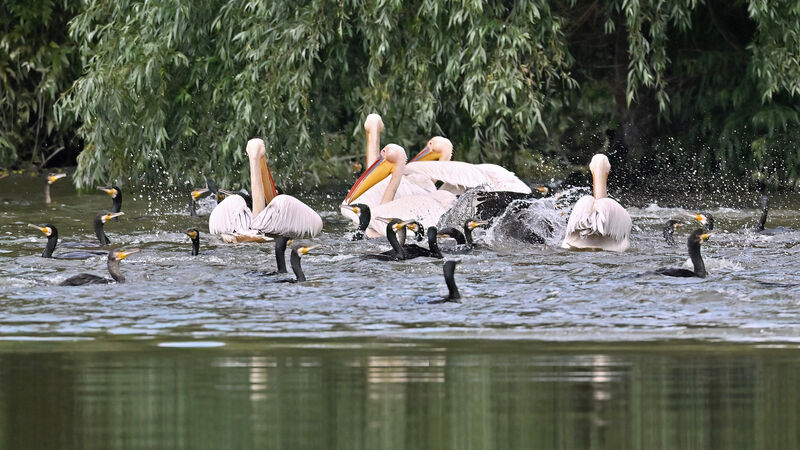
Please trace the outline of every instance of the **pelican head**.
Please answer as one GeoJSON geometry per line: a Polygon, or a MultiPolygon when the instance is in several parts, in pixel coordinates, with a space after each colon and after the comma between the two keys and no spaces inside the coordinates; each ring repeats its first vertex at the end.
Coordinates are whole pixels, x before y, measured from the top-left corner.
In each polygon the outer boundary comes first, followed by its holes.
{"type": "Polygon", "coordinates": [[[401,146],[394,144],[388,144],[381,150],[379,159],[371,166],[367,169],[351,188],[344,201],[345,205],[350,203],[373,186],[391,174],[394,173],[398,166],[404,166],[406,162],[407,158],[405,151],[401,146]]]}
{"type": "Polygon", "coordinates": [[[51,184],[64,177],[66,177],[66,174],[60,173],[62,174],[58,174],[52,173],[48,175],[47,180],[47,184],[51,184]]]}
{"type": "Polygon", "coordinates": [[[423,161],[450,161],[452,157],[453,146],[450,140],[441,136],[435,136],[429,140],[427,144],[410,162],[423,161]]]}
{"type": "Polygon", "coordinates": [[[126,214],[123,212],[117,212],[115,213],[109,213],[103,214],[99,216],[101,223],[105,223],[113,218],[126,214]]]}
{"type": "Polygon", "coordinates": [[[115,186],[107,187],[98,186],[97,189],[102,191],[108,194],[112,199],[117,197],[119,193],[119,189],[115,186]]]}
{"type": "Polygon", "coordinates": [[[45,236],[49,237],[53,234],[53,230],[52,225],[48,224],[41,225],[29,224],[28,225],[29,227],[37,229],[42,232],[45,236]]]}
{"type": "Polygon", "coordinates": [[[375,131],[377,131],[379,134],[383,132],[384,128],[384,124],[380,115],[375,113],[373,113],[368,115],[364,122],[364,128],[368,135],[375,131]]]}

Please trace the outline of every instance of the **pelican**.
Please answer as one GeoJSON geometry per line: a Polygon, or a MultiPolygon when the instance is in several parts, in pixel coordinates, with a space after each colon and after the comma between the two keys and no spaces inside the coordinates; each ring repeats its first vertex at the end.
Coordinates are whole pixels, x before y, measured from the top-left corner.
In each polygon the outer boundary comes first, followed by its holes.
{"type": "Polygon", "coordinates": [[[68,176],[62,173],[59,174],[55,173],[50,173],[47,178],[47,182],[45,186],[45,203],[50,205],[51,201],[50,190],[50,185],[54,183],[61,178],[68,176]]]}
{"type": "Polygon", "coordinates": [[[578,200],[572,210],[566,229],[566,235],[562,244],[562,248],[570,249],[605,250],[622,252],[630,247],[629,236],[632,224],[628,212],[614,200],[607,197],[606,181],[611,168],[607,157],[602,154],[598,154],[593,157],[589,166],[593,179],[593,196],[585,196],[578,200]]]}
{"type": "MultiPolygon", "coordinates": [[[[366,167],[370,169],[380,158],[380,136],[384,129],[384,125],[381,116],[373,113],[368,115],[364,123],[364,128],[366,132],[366,167]]],[[[436,186],[427,177],[403,177],[395,193],[395,199],[409,195],[424,195],[436,190],[436,186]]],[[[359,203],[374,207],[380,204],[389,183],[389,179],[379,180],[374,186],[373,186],[360,194],[358,198],[359,203]]],[[[349,202],[345,201],[340,208],[341,214],[352,221],[355,225],[359,225],[358,216],[350,209],[346,207],[349,202]]],[[[356,199],[352,197],[351,201],[356,199]]]]}
{"type": "Polygon", "coordinates": [[[414,165],[414,169],[409,173],[429,176],[444,183],[440,189],[446,190],[458,195],[463,193],[470,188],[484,185],[486,191],[502,191],[531,194],[531,188],[508,170],[498,165],[492,164],[473,164],[452,161],[453,146],[450,140],[441,136],[435,136],[429,140],[427,144],[409,163],[426,162],[436,162],[440,164],[431,164],[427,163],[420,166],[414,165]]]}
{"type": "Polygon", "coordinates": [[[282,236],[291,238],[314,237],[322,230],[323,224],[319,215],[304,203],[289,195],[278,195],[272,176],[267,164],[265,145],[262,139],[251,139],[247,145],[246,151],[248,155],[250,167],[251,188],[253,207],[252,212],[247,206],[244,198],[239,195],[229,195],[211,213],[209,220],[209,232],[213,234],[222,234],[225,242],[263,241],[262,234],[272,237],[282,236]]]}
{"type": "Polygon", "coordinates": [[[366,170],[349,191],[344,203],[348,206],[354,199],[359,199],[362,194],[378,183],[391,175],[379,205],[370,206],[372,219],[366,230],[366,236],[372,238],[386,235],[385,225],[375,218],[380,217],[401,218],[405,220],[417,220],[426,228],[436,225],[439,218],[455,204],[456,198],[451,192],[435,190],[424,195],[411,195],[395,198],[396,194],[405,174],[407,157],[404,148],[394,144],[388,144],[381,152],[381,157],[370,167],[366,170]]]}

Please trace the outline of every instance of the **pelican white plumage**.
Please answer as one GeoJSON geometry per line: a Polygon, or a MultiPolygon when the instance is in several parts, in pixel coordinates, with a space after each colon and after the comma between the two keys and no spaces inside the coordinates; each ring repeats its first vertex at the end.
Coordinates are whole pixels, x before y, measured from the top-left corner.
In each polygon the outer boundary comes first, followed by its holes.
{"type": "Polygon", "coordinates": [[[589,166],[593,179],[593,196],[589,195],[583,197],[576,202],[569,218],[562,247],[568,249],[605,250],[622,252],[630,248],[629,236],[632,224],[630,216],[626,210],[616,201],[607,197],[607,178],[611,168],[608,158],[602,154],[598,154],[593,157],[589,166]]]}
{"type": "MultiPolygon", "coordinates": [[[[384,129],[384,124],[380,115],[372,113],[368,115],[364,123],[364,128],[366,132],[366,168],[371,168],[380,157],[380,136],[384,129]]],[[[422,176],[408,176],[402,178],[393,197],[398,198],[410,195],[425,195],[436,190],[436,186],[429,178],[422,176]]],[[[366,205],[372,209],[380,204],[389,183],[388,178],[378,182],[359,196],[358,202],[366,205]]],[[[340,208],[341,214],[353,222],[357,226],[359,222],[359,217],[343,204],[340,208]]]]}
{"type": "Polygon", "coordinates": [[[457,195],[463,194],[467,189],[483,185],[483,189],[487,191],[506,191],[527,194],[532,192],[531,188],[512,173],[501,166],[493,164],[473,164],[451,161],[453,149],[452,142],[447,138],[440,136],[435,136],[429,140],[427,144],[409,163],[408,175],[433,178],[444,183],[440,189],[449,191],[457,195]],[[438,162],[438,164],[431,164],[427,162],[438,162]],[[420,161],[427,163],[419,165],[420,161]]]}
{"type": "Polygon", "coordinates": [[[319,215],[309,207],[294,197],[287,195],[278,195],[266,161],[266,152],[263,139],[252,139],[246,144],[250,167],[251,187],[253,211],[248,208],[243,197],[236,195],[227,196],[211,213],[209,220],[209,230],[211,234],[221,234],[225,242],[263,241],[262,235],[273,237],[282,236],[292,238],[314,237],[321,231],[323,224],[319,215]]]}
{"type": "Polygon", "coordinates": [[[426,228],[436,224],[438,220],[456,201],[456,197],[450,192],[435,190],[424,195],[409,195],[395,199],[395,194],[404,177],[407,157],[404,148],[394,144],[388,144],[381,152],[381,158],[365,171],[352,187],[345,199],[345,204],[349,204],[358,197],[360,203],[362,194],[380,181],[385,179],[391,174],[386,188],[379,204],[371,207],[372,219],[366,231],[366,237],[374,237],[385,236],[385,224],[376,219],[382,217],[399,218],[403,220],[417,220],[426,228]]]}

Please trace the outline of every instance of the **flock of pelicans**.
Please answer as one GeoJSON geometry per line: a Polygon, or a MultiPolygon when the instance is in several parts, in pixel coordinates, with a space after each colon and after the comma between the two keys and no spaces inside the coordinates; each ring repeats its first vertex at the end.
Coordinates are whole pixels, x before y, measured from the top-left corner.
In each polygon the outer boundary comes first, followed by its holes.
{"type": "MultiPolygon", "coordinates": [[[[433,137],[421,152],[408,162],[404,148],[390,143],[379,151],[383,122],[378,114],[370,114],[363,125],[366,131],[366,169],[346,195],[339,211],[357,227],[353,239],[386,237],[392,250],[367,257],[397,261],[420,257],[443,258],[443,253],[460,254],[469,253],[473,247],[472,233],[474,229],[491,225],[494,220],[513,208],[519,208],[519,200],[537,198],[547,194],[547,188],[532,188],[502,167],[491,164],[471,164],[452,160],[452,145],[447,138],[433,137]],[[464,221],[462,227],[437,227],[443,215],[459,207],[459,196],[471,195],[469,204],[475,215],[464,221]],[[427,238],[427,248],[413,243],[405,243],[407,230],[412,232],[418,242],[427,238]],[[439,248],[437,238],[453,238],[457,245],[446,249],[439,248]]],[[[221,190],[207,178],[205,187],[191,192],[190,213],[196,215],[196,202],[205,195],[213,194],[218,202],[209,215],[209,232],[220,237],[225,243],[274,241],[277,270],[275,274],[286,273],[285,251],[293,239],[312,238],[321,232],[324,223],[316,212],[295,197],[278,193],[267,163],[265,145],[261,139],[252,139],[247,144],[251,185],[250,193],[221,190]]],[[[593,181],[593,195],[582,196],[572,207],[562,245],[565,249],[625,252],[630,246],[631,217],[620,204],[607,196],[606,182],[611,168],[607,156],[597,153],[589,165],[593,181]]],[[[58,240],[58,231],[53,224],[31,225],[49,238],[42,257],[78,259],[107,254],[107,266],[113,280],[90,274],[80,274],[64,280],[61,285],[82,285],[126,281],[120,270],[120,262],[139,249],[93,250],[54,253],[58,240]]],[[[701,225],[688,236],[687,244],[693,270],[673,268],[658,269],[655,273],[676,277],[705,277],[707,273],[700,251],[700,245],[710,237],[714,222],[710,214],[697,214],[695,218],[701,225]]],[[[93,224],[98,243],[71,244],[76,247],[107,246],[110,242],[104,231],[104,225],[122,215],[122,193],[119,187],[98,187],[113,199],[112,209],[95,215],[93,224]]],[[[296,278],[284,281],[302,282],[306,279],[300,264],[301,257],[318,246],[297,245],[291,248],[290,265],[296,278]]],[[[441,302],[457,302],[461,299],[453,277],[457,261],[444,262],[444,275],[449,294],[441,302]]],[[[664,226],[664,239],[674,244],[674,231],[684,223],[670,219],[664,226]]],[[[200,230],[192,228],[185,231],[192,242],[192,256],[199,253],[200,230]]],[[[527,242],[543,243],[547,237],[529,232],[514,237],[527,242]]],[[[50,174],[45,189],[45,202],[50,203],[50,185],[65,175],[50,174]]],[[[757,231],[764,231],[768,207],[768,197],[762,196],[763,213],[757,231]]]]}

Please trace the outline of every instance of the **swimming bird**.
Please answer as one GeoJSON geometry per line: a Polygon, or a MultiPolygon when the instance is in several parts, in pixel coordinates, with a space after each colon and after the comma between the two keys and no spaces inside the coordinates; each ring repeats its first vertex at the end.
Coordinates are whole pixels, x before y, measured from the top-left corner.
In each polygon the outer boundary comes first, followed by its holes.
{"type": "Polygon", "coordinates": [[[102,211],[96,215],[93,221],[93,227],[96,235],[101,245],[109,245],[111,242],[107,236],[104,230],[104,224],[108,221],[119,216],[124,215],[124,212],[112,212],[102,211]]]}
{"type": "Polygon", "coordinates": [[[448,289],[448,295],[441,299],[428,302],[430,304],[436,304],[452,302],[453,303],[461,303],[461,297],[454,279],[455,268],[458,262],[450,260],[444,263],[443,268],[444,279],[448,289]]]}
{"type": "Polygon", "coordinates": [[[199,238],[200,234],[197,228],[189,228],[183,232],[190,237],[192,244],[192,248],[191,255],[196,257],[199,253],[199,238]]]}
{"type": "Polygon", "coordinates": [[[284,194],[278,195],[267,163],[264,141],[260,139],[251,139],[247,144],[247,152],[250,164],[251,189],[253,209],[248,208],[242,195],[232,195],[225,198],[212,212],[209,218],[209,231],[213,234],[222,234],[225,242],[241,242],[257,240],[263,235],[272,237],[283,236],[290,238],[315,237],[323,228],[322,218],[312,209],[294,197],[284,194]]]}
{"type": "Polygon", "coordinates": [[[45,185],[45,204],[51,204],[50,185],[54,183],[58,180],[66,176],[66,174],[60,173],[62,174],[50,173],[47,178],[47,181],[45,185]]]}
{"type": "Polygon", "coordinates": [[[701,244],[712,235],[702,228],[694,231],[688,237],[687,242],[688,252],[693,265],[693,271],[687,269],[679,268],[664,268],[656,270],[656,273],[667,276],[680,277],[694,277],[705,278],[707,274],[704,262],[702,258],[700,248],[701,244]]]}
{"type": "Polygon", "coordinates": [[[485,191],[501,191],[528,194],[532,192],[530,187],[519,179],[514,173],[498,165],[492,164],[473,164],[457,161],[452,161],[453,146],[450,140],[441,136],[435,136],[429,140],[425,147],[408,163],[408,174],[431,179],[443,183],[439,189],[458,195],[462,194],[471,188],[482,186],[485,191]]]}
{"type": "Polygon", "coordinates": [[[707,230],[712,231],[715,225],[714,218],[711,213],[698,213],[691,216],[696,220],[707,230]]]}
{"type": "Polygon", "coordinates": [[[593,179],[593,196],[585,196],[578,200],[574,206],[570,215],[562,247],[568,249],[605,250],[623,252],[630,247],[629,236],[632,225],[630,215],[619,203],[607,196],[606,186],[610,165],[607,157],[602,154],[598,154],[593,157],[589,166],[593,179]]]}
{"type": "Polygon", "coordinates": [[[120,212],[122,203],[122,193],[120,188],[116,186],[106,187],[100,187],[100,186],[96,188],[108,194],[112,199],[112,207],[110,211],[113,213],[120,212]]]}
{"type": "Polygon", "coordinates": [[[544,185],[533,188],[532,192],[527,194],[518,192],[508,191],[481,191],[477,192],[473,203],[476,209],[476,215],[478,219],[489,221],[503,214],[512,203],[518,200],[535,200],[546,196],[550,193],[550,189],[544,185]]]}
{"type": "Polygon", "coordinates": [[[189,204],[189,208],[190,216],[198,216],[197,211],[197,202],[201,199],[211,194],[211,190],[208,188],[207,184],[205,188],[194,188],[190,193],[189,204]]]}
{"type": "Polygon", "coordinates": [[[345,205],[341,205],[341,209],[351,211],[358,219],[358,229],[353,234],[351,240],[364,240],[366,230],[370,223],[372,217],[371,215],[371,211],[368,205],[360,203],[345,205]]]}
{"type": "Polygon", "coordinates": [[[482,227],[488,225],[488,221],[468,220],[464,223],[463,230],[463,234],[461,231],[451,227],[447,227],[439,230],[438,235],[440,237],[446,237],[455,239],[458,247],[455,249],[444,250],[444,253],[455,254],[466,254],[471,253],[475,245],[472,237],[472,233],[475,228],[482,227]]]}
{"type": "Polygon", "coordinates": [[[767,235],[773,235],[786,232],[791,231],[791,230],[785,227],[765,228],[766,223],[769,209],[769,197],[766,195],[762,195],[760,199],[760,203],[762,208],[762,213],[759,219],[759,221],[754,231],[760,234],[767,235]]]}
{"type": "MultiPolygon", "coordinates": [[[[390,181],[388,178],[384,177],[355,197],[345,200],[340,208],[342,215],[351,220],[355,225],[359,224],[357,216],[345,206],[355,200],[369,207],[375,207],[381,204],[390,181]]],[[[369,114],[364,123],[364,128],[366,132],[366,168],[371,168],[380,157],[380,136],[384,129],[384,125],[381,116],[377,114],[369,114]]],[[[399,198],[409,195],[425,195],[436,190],[436,186],[431,181],[425,177],[406,176],[401,178],[393,198],[399,198]]]]}
{"type": "Polygon", "coordinates": [[[366,236],[370,238],[383,236],[386,228],[374,217],[395,217],[418,220],[426,228],[436,224],[439,218],[443,214],[455,204],[456,198],[452,193],[438,190],[422,195],[409,195],[398,198],[394,198],[404,176],[406,168],[406,154],[403,148],[394,144],[388,144],[381,152],[382,157],[369,167],[353,186],[345,199],[344,204],[349,204],[360,198],[361,194],[391,174],[389,182],[379,205],[375,206],[370,205],[372,219],[366,231],[366,236]]]}
{"type": "Polygon", "coordinates": [[[682,222],[675,220],[668,220],[663,227],[663,235],[666,242],[670,245],[675,245],[674,234],[678,227],[684,226],[682,222]]]}
{"type": "Polygon", "coordinates": [[[297,246],[293,247],[290,257],[290,264],[296,279],[289,279],[277,280],[281,282],[305,282],[306,278],[301,266],[301,257],[309,252],[313,249],[320,247],[320,245],[314,245],[312,246],[297,246]]]}
{"type": "Polygon", "coordinates": [[[109,252],[103,251],[83,251],[61,252],[55,255],[53,255],[58,243],[59,234],[57,229],[53,224],[47,223],[48,224],[40,225],[28,224],[28,226],[39,230],[48,238],[46,246],[42,255],[45,258],[68,259],[86,259],[101,255],[105,255],[109,252]]]}
{"type": "Polygon", "coordinates": [[[113,280],[87,273],[83,273],[69,278],[63,281],[60,285],[65,286],[76,286],[90,284],[107,284],[115,281],[121,283],[125,282],[126,278],[122,274],[120,268],[120,261],[132,254],[138,252],[139,248],[134,248],[127,250],[115,250],[108,253],[107,268],[113,279],[113,280]]]}
{"type": "Polygon", "coordinates": [[[402,245],[398,239],[397,233],[405,228],[405,224],[400,219],[394,218],[392,219],[378,218],[379,221],[386,221],[385,233],[386,237],[392,248],[391,250],[386,251],[376,254],[368,254],[364,257],[386,261],[399,261],[405,259],[405,253],[402,245]]]}

